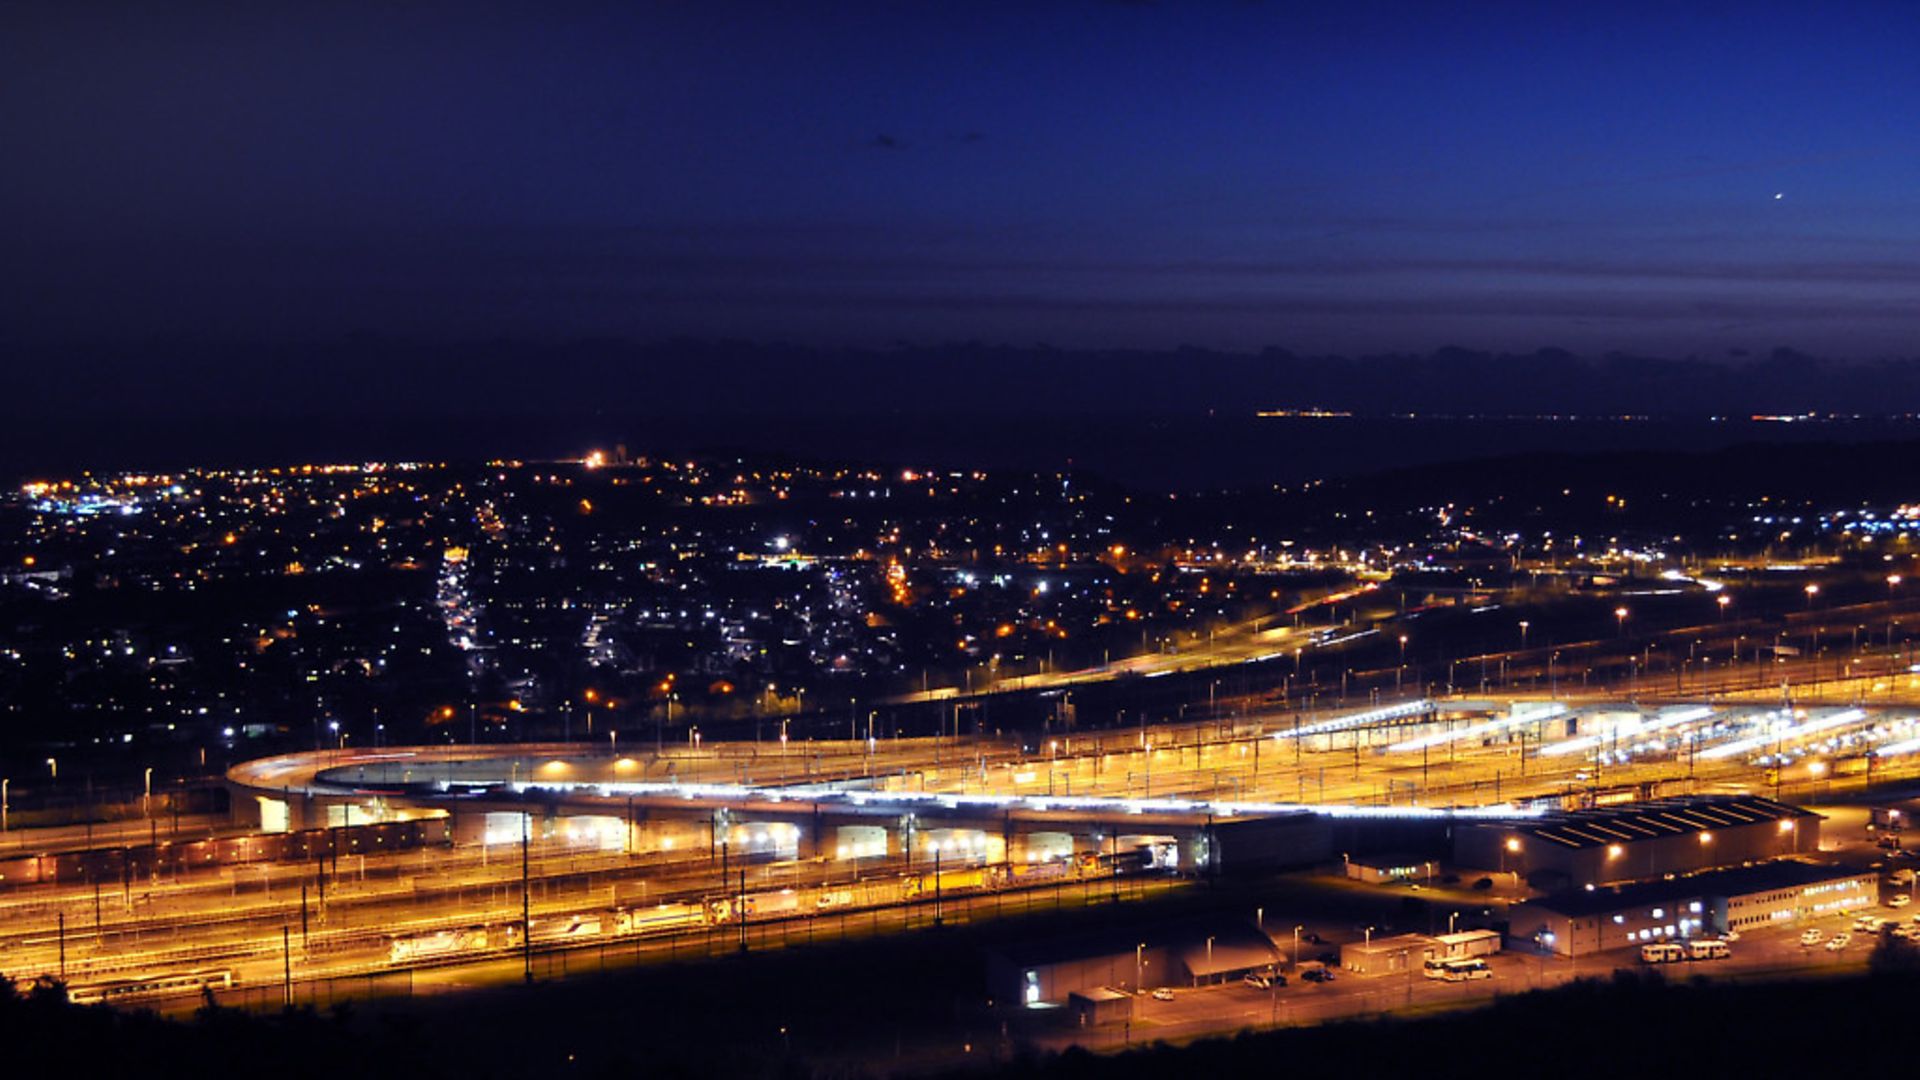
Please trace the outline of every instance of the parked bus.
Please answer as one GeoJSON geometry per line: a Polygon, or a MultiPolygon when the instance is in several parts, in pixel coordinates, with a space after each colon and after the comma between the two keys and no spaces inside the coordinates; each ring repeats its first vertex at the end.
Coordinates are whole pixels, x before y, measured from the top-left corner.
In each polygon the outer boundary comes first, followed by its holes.
{"type": "Polygon", "coordinates": [[[1485,961],[1479,958],[1461,958],[1443,961],[1443,980],[1449,982],[1458,982],[1493,978],[1493,973],[1485,961]]]}

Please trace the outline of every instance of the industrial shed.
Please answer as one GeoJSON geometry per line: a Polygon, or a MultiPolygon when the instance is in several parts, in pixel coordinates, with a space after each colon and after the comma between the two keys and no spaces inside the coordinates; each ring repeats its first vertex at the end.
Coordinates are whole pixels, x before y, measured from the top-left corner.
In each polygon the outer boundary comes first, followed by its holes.
{"type": "Polygon", "coordinates": [[[1136,991],[1166,986],[1193,986],[1236,979],[1247,972],[1272,970],[1282,956],[1272,939],[1247,921],[1200,920],[1191,922],[1033,942],[995,950],[987,956],[989,981],[995,1001],[1032,1007],[1068,1005],[1072,995],[1102,988],[1136,991]]]}
{"type": "Polygon", "coordinates": [[[1434,938],[1438,948],[1436,954],[1436,959],[1454,959],[1478,957],[1496,954],[1502,950],[1502,934],[1494,930],[1470,930],[1440,935],[1434,938]]]}
{"type": "Polygon", "coordinates": [[[1069,995],[1069,1008],[1079,1026],[1092,1026],[1131,1020],[1133,1015],[1134,999],[1132,995],[1107,987],[1102,987],[1074,992],[1069,995]]]}
{"type": "Polygon", "coordinates": [[[1281,960],[1281,951],[1266,934],[1249,925],[1231,925],[1198,939],[1188,933],[1173,946],[1172,953],[1178,970],[1184,972],[1190,986],[1233,980],[1252,972],[1270,973],[1281,960]]]}
{"type": "Polygon", "coordinates": [[[1820,815],[1758,796],[1700,796],[1656,800],[1620,806],[1550,813],[1539,818],[1462,826],[1455,834],[1455,862],[1462,866],[1524,878],[1540,887],[1586,887],[1655,879],[1818,851],[1820,815]]]}
{"type": "Polygon", "coordinates": [[[1341,946],[1340,957],[1341,967],[1350,972],[1365,976],[1401,974],[1421,968],[1427,960],[1444,955],[1438,942],[1432,937],[1415,934],[1403,934],[1390,937],[1380,937],[1358,943],[1349,943],[1341,946]]]}

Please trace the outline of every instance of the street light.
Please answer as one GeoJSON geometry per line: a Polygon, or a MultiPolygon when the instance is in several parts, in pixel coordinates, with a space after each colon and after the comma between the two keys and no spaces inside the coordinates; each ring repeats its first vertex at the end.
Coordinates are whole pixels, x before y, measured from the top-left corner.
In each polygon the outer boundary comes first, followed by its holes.
{"type": "Polygon", "coordinates": [[[1814,599],[1821,589],[1818,584],[1809,583],[1804,589],[1807,599],[1807,607],[1810,611],[1814,599]]]}
{"type": "Polygon", "coordinates": [[[1523,652],[1527,647],[1527,637],[1530,624],[1529,620],[1522,620],[1518,622],[1521,638],[1521,646],[1523,652]]]}
{"type": "Polygon", "coordinates": [[[1716,598],[1716,603],[1718,607],[1719,619],[1723,621],[1728,606],[1731,602],[1731,597],[1723,594],[1716,598]]]}
{"type": "Polygon", "coordinates": [[[1617,630],[1617,635],[1624,636],[1624,623],[1629,614],[1628,610],[1624,605],[1615,609],[1614,614],[1616,618],[1617,630]]]}

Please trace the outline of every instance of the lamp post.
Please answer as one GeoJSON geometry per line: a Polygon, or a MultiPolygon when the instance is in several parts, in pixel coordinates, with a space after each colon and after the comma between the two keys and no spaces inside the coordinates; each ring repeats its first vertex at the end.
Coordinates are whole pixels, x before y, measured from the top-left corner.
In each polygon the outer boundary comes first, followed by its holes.
{"type": "Polygon", "coordinates": [[[1139,943],[1136,947],[1136,971],[1135,990],[1137,994],[1143,990],[1143,968],[1144,964],[1143,957],[1145,943],[1139,943]]]}
{"type": "Polygon", "coordinates": [[[1815,598],[1820,590],[1819,584],[1810,583],[1804,589],[1807,599],[1807,609],[1810,611],[1815,598]]]}
{"type": "Polygon", "coordinates": [[[1629,611],[1626,607],[1622,606],[1616,608],[1614,612],[1616,620],[1616,625],[1617,635],[1624,637],[1624,623],[1629,615],[1629,611]]]}
{"type": "Polygon", "coordinates": [[[1718,610],[1718,619],[1723,622],[1727,609],[1731,602],[1731,598],[1723,593],[1716,598],[1716,603],[1718,610]]]}
{"type": "Polygon", "coordinates": [[[1296,925],[1293,930],[1294,949],[1290,959],[1289,965],[1290,969],[1297,969],[1300,950],[1301,934],[1303,929],[1303,925],[1296,925]]]}
{"type": "Polygon", "coordinates": [[[1530,621],[1526,620],[1522,620],[1518,622],[1521,638],[1521,646],[1523,652],[1527,647],[1527,638],[1530,625],[1530,621]]]}

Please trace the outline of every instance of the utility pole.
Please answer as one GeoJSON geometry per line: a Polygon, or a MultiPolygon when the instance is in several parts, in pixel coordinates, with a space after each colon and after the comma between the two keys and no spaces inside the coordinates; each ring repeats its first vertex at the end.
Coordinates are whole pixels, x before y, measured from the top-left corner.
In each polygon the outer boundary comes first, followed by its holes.
{"type": "Polygon", "coordinates": [[[532,984],[533,978],[531,944],[530,901],[530,814],[523,812],[522,865],[522,926],[523,948],[523,979],[528,984],[532,984]]]}
{"type": "Polygon", "coordinates": [[[291,963],[290,940],[290,927],[283,924],[283,1005],[291,1007],[291,963]]]}

